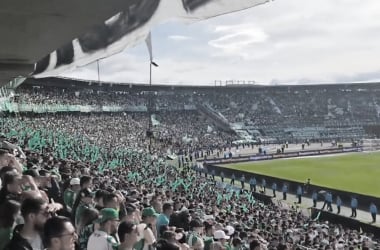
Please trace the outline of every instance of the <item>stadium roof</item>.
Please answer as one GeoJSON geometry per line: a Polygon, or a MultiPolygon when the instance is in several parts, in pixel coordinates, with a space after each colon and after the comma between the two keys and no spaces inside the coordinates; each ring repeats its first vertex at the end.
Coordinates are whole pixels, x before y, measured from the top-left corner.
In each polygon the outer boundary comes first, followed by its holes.
{"type": "Polygon", "coordinates": [[[40,79],[28,78],[23,84],[24,87],[39,86],[49,86],[61,88],[91,89],[104,90],[125,91],[132,90],[144,91],[148,90],[155,91],[169,91],[181,89],[184,90],[208,90],[215,91],[216,89],[230,91],[231,89],[236,90],[256,89],[267,90],[275,89],[280,90],[288,90],[325,89],[331,90],[336,89],[378,89],[380,83],[376,82],[359,83],[317,84],[319,83],[300,85],[267,85],[249,84],[245,85],[241,84],[235,84],[219,86],[220,85],[198,85],[168,84],[155,84],[151,86],[149,84],[139,83],[129,83],[107,82],[101,82],[88,80],[57,77],[49,77],[40,79]]]}
{"type": "Polygon", "coordinates": [[[139,0],[107,0],[107,4],[102,0],[38,0],[34,1],[22,0],[1,0],[0,5],[0,85],[3,85],[15,77],[22,75],[26,75],[33,71],[34,63],[43,57],[91,28],[95,25],[103,22],[131,4],[139,0]]]}

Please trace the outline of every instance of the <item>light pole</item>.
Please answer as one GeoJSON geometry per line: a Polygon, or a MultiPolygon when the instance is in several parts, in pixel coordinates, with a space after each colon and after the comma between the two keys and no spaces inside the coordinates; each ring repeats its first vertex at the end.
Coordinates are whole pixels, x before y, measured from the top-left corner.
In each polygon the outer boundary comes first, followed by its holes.
{"type": "Polygon", "coordinates": [[[151,151],[152,139],[153,135],[152,128],[152,117],[154,103],[152,99],[153,99],[153,92],[151,88],[152,86],[152,65],[156,67],[158,67],[158,64],[157,64],[151,60],[150,59],[149,70],[149,83],[150,89],[149,93],[148,106],[148,112],[149,120],[148,131],[147,135],[149,136],[149,143],[148,150],[149,148],[149,153],[153,153],[151,151]]]}

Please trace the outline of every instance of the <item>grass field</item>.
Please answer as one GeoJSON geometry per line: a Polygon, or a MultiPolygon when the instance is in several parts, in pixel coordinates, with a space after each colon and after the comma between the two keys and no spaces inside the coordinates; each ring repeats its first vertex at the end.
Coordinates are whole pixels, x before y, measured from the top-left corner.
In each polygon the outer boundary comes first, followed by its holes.
{"type": "Polygon", "coordinates": [[[296,181],[303,182],[310,178],[312,184],[351,192],[380,197],[380,152],[374,153],[355,153],[340,155],[318,157],[296,158],[253,162],[219,165],[226,168],[231,168],[244,171],[296,181]]]}

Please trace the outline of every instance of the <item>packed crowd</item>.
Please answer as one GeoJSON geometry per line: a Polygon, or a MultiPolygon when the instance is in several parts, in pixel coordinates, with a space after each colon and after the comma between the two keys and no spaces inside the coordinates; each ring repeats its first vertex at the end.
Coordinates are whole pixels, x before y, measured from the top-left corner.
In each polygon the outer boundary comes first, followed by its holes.
{"type": "MultiPolygon", "coordinates": [[[[180,168],[170,165],[165,159],[166,154],[159,151],[149,154],[142,130],[147,119],[136,115],[65,115],[3,117],[0,157],[0,175],[2,183],[0,193],[0,249],[14,250],[23,249],[86,249],[90,250],[129,249],[286,249],[354,249],[358,247],[369,249],[378,246],[374,236],[316,220],[295,208],[273,204],[266,205],[254,199],[251,192],[224,185],[192,170],[190,164],[180,168]]],[[[163,121],[168,118],[168,124],[174,125],[175,120],[164,116],[156,118],[163,121]]],[[[180,126],[189,121],[184,118],[178,120],[180,126]]],[[[159,148],[160,140],[155,146],[159,148]]]]}
{"type": "MultiPolygon", "coordinates": [[[[301,86],[291,86],[284,88],[263,87],[259,88],[237,88],[229,89],[221,88],[209,89],[195,88],[176,89],[175,92],[167,89],[153,92],[156,109],[163,110],[184,109],[185,105],[195,105],[201,103],[207,103],[221,113],[231,122],[241,122],[263,127],[279,125],[283,127],[300,126],[310,126],[356,124],[367,124],[378,123],[380,118],[380,89],[374,85],[348,86],[342,85],[342,87],[330,86],[309,87],[301,86]]],[[[91,89],[90,85],[87,89],[61,88],[41,86],[32,88],[28,86],[18,88],[16,101],[23,103],[56,104],[100,105],[137,106],[141,105],[147,106],[151,97],[148,86],[146,91],[136,90],[126,87],[124,91],[112,91],[112,87],[106,91],[91,89]]]]}
{"type": "MultiPolygon", "coordinates": [[[[161,155],[165,153],[177,153],[185,151],[194,154],[195,151],[205,151],[216,148],[221,148],[230,144],[236,137],[226,133],[215,130],[207,131],[211,126],[205,119],[196,112],[190,111],[185,112],[163,112],[156,115],[154,119],[159,124],[149,125],[151,118],[147,113],[116,113],[88,114],[84,113],[44,114],[29,114],[13,116],[2,120],[2,128],[9,128],[9,137],[17,135],[18,142],[29,138],[31,148],[34,149],[50,150],[53,140],[53,135],[61,135],[54,139],[64,144],[70,144],[70,151],[77,155],[73,155],[63,150],[58,150],[57,156],[64,158],[68,156],[72,158],[79,159],[77,150],[99,151],[99,145],[103,151],[98,153],[103,154],[113,154],[117,151],[123,151],[126,147],[148,149],[151,145],[151,152],[161,155]],[[147,140],[146,134],[147,130],[153,131],[152,141],[147,140]],[[76,145],[78,140],[86,146],[83,147],[76,145]],[[19,135],[16,131],[25,131],[19,135]],[[48,140],[43,139],[43,136],[47,136],[48,140]]],[[[83,160],[88,160],[92,154],[88,153],[85,159],[81,158],[83,160]]]]}
{"type": "Polygon", "coordinates": [[[174,94],[173,92],[167,91],[150,93],[148,88],[147,91],[132,91],[127,89],[123,91],[96,90],[89,87],[88,89],[63,88],[36,86],[38,87],[21,87],[17,89],[16,94],[13,98],[14,101],[18,103],[39,104],[49,105],[53,104],[74,105],[91,105],[114,106],[148,106],[150,98],[155,98],[155,104],[160,110],[173,109],[183,109],[185,105],[193,104],[190,97],[192,93],[174,94]]]}
{"type": "MultiPolygon", "coordinates": [[[[321,139],[325,140],[340,139],[345,140],[361,138],[367,136],[364,126],[371,125],[376,125],[380,123],[380,89],[373,85],[349,86],[342,85],[342,87],[332,86],[320,86],[316,87],[294,86],[274,88],[273,87],[247,88],[243,87],[230,89],[226,88],[179,88],[174,91],[167,88],[151,92],[148,87],[135,89],[126,86],[124,91],[112,90],[112,87],[105,90],[88,87],[84,88],[63,88],[40,86],[22,86],[16,90],[16,94],[11,101],[21,104],[38,104],[49,105],[54,104],[89,105],[101,107],[112,107],[146,109],[161,113],[166,118],[172,118],[177,116],[176,112],[197,110],[197,105],[203,105],[211,108],[216,114],[232,124],[238,123],[245,131],[256,131],[262,138],[273,139],[284,138],[289,141],[294,142],[306,139],[321,139]]],[[[201,126],[199,130],[194,129],[189,133],[199,140],[209,138],[201,136],[206,128],[201,126]]],[[[186,124],[192,124],[201,118],[195,117],[183,118],[189,123],[183,123],[185,127],[176,126],[181,130],[185,130],[186,124]]],[[[158,131],[161,136],[161,142],[173,137],[172,132],[158,131]]],[[[228,138],[224,135],[211,136],[216,143],[220,144],[220,137],[224,141],[237,138],[228,138]]],[[[256,136],[250,132],[250,136],[256,136]]]]}
{"type": "Polygon", "coordinates": [[[46,104],[59,104],[82,105],[119,105],[117,106],[126,105],[146,105],[146,98],[141,97],[139,94],[130,94],[127,92],[110,92],[98,91],[91,89],[86,89],[78,90],[67,88],[45,88],[47,87],[23,88],[22,87],[17,90],[17,94],[14,98],[16,102],[21,103],[46,104]]]}

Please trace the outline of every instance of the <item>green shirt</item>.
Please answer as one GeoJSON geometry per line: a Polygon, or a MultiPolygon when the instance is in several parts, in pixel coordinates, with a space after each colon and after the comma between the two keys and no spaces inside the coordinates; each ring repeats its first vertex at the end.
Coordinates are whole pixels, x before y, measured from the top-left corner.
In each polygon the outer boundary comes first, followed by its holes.
{"type": "Polygon", "coordinates": [[[214,242],[213,237],[204,237],[204,250],[211,250],[211,246],[213,242],[214,242]]]}
{"type": "Polygon", "coordinates": [[[231,250],[234,248],[229,244],[225,244],[224,246],[226,249],[227,250],[231,250]]]}
{"type": "Polygon", "coordinates": [[[80,219],[82,216],[83,211],[87,208],[89,207],[85,204],[82,204],[78,206],[75,213],[75,225],[78,225],[80,221],[80,219]]]}
{"type": "Polygon", "coordinates": [[[94,231],[94,224],[90,224],[81,229],[81,231],[79,233],[78,238],[78,242],[81,250],[87,250],[87,244],[89,239],[91,235],[94,231]]]}
{"type": "Polygon", "coordinates": [[[187,244],[192,248],[194,248],[195,245],[200,242],[201,243],[203,243],[203,239],[195,232],[191,232],[188,236],[187,240],[187,244]]]}
{"type": "Polygon", "coordinates": [[[5,246],[11,239],[13,235],[13,231],[12,228],[0,228],[0,250],[3,250],[5,246]]]}
{"type": "Polygon", "coordinates": [[[70,189],[66,189],[64,193],[64,201],[65,205],[71,208],[72,208],[73,205],[75,200],[75,196],[76,196],[75,192],[70,189]]]}

